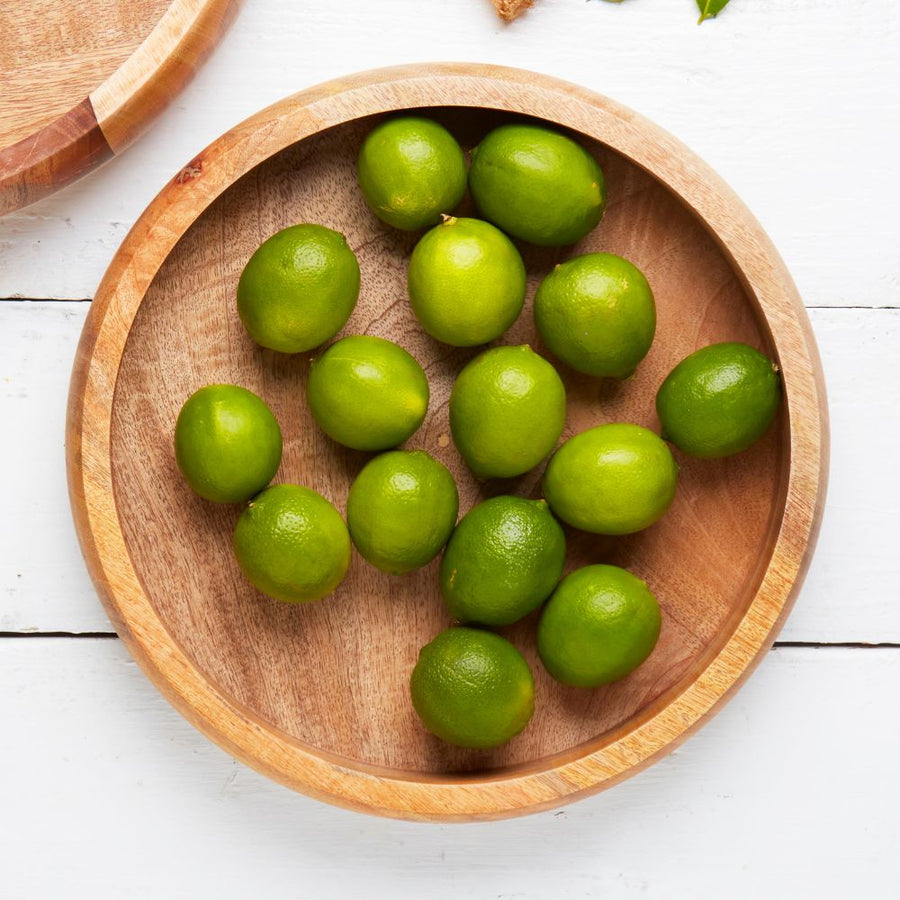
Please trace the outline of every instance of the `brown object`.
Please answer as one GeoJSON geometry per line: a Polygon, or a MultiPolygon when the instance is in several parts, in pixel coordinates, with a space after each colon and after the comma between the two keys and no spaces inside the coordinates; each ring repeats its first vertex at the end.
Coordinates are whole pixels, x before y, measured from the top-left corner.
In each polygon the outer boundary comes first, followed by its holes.
{"type": "MultiPolygon", "coordinates": [[[[238,758],[293,788],[353,809],[423,820],[492,819],[553,807],[614,784],[673,748],[717,710],[765,654],[791,606],[812,552],[824,497],[827,463],[826,407],[820,366],[804,309],[782,261],[756,221],[719,177],[673,138],[627,109],[581,88],[526,71],[486,66],[444,64],[402,67],[349,77],[284,99],[218,139],[173,180],[146,210],[118,251],[97,293],[78,350],[70,393],[67,452],[71,501],[86,561],[113,624],[147,674],[189,720],[238,758]],[[425,107],[470,146],[494,125],[525,114],[571,129],[598,158],[607,176],[610,202],[603,223],[575,249],[523,248],[531,287],[561,258],[595,248],[623,254],[645,270],[658,299],[657,341],[633,378],[623,383],[590,379],[560,366],[570,401],[565,437],[600,422],[624,420],[655,427],[654,391],[674,364],[701,345],[726,339],[747,341],[777,359],[783,374],[785,403],[774,428],[748,452],[711,462],[680,456],[679,494],[666,517],[643,533],[616,540],[569,531],[569,568],[603,560],[623,565],[648,581],[664,608],[662,637],[650,660],[621,682],[593,692],[562,687],[544,673],[534,648],[535,616],[504,631],[529,658],[537,681],[537,711],[528,729],[503,748],[475,753],[447,746],[424,732],[408,699],[408,680],[420,647],[450,623],[437,587],[437,563],[402,578],[381,574],[355,554],[348,578],[332,598],[307,606],[286,606],[256,593],[240,574],[229,544],[239,508],[217,506],[194,497],[178,474],[171,445],[176,414],[189,393],[208,382],[235,382],[257,391],[272,405],[285,433],[285,453],[277,480],[314,486],[344,511],[348,486],[369,455],[346,450],[325,437],[312,420],[303,396],[310,355],[284,356],[252,344],[236,316],[235,289],[243,265],[261,241],[286,225],[311,220],[342,231],[358,254],[363,274],[362,298],[344,333],[367,332],[397,340],[424,364],[433,390],[428,419],[408,445],[426,449],[451,468],[459,483],[462,514],[481,498],[507,491],[538,497],[540,467],[516,483],[477,483],[449,440],[447,401],[454,375],[478,350],[451,349],[426,337],[405,300],[406,261],[417,236],[389,229],[366,208],[355,180],[355,159],[363,137],[383,113],[425,107]]],[[[538,342],[528,308],[503,343],[538,342]]]]}
{"type": "Polygon", "coordinates": [[[72,181],[125,148],[187,82],[221,36],[237,9],[237,0],[10,0],[0,6],[0,215],[30,203],[72,181]]]}
{"type": "Polygon", "coordinates": [[[533,0],[491,0],[499,15],[506,21],[511,21],[532,5],[533,0]]]}

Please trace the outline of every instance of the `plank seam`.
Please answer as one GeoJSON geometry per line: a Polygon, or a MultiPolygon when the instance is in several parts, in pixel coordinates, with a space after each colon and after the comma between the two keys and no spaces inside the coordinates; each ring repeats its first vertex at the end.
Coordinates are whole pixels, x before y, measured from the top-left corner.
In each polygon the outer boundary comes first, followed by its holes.
{"type": "MultiPolygon", "coordinates": [[[[871,650],[900,649],[900,642],[828,641],[776,641],[772,646],[771,650],[790,649],[848,649],[871,650]]],[[[97,631],[74,632],[66,631],[0,631],[0,639],[39,639],[43,638],[70,639],[106,639],[119,640],[118,636],[115,632],[97,631]]]]}
{"type": "MultiPolygon", "coordinates": [[[[0,297],[0,303],[15,303],[24,302],[47,303],[92,303],[92,298],[27,297],[22,295],[11,295],[4,297],[0,297]]],[[[900,305],[827,305],[805,304],[804,308],[808,310],[863,310],[880,311],[884,310],[891,311],[900,310],[900,305]]]]}
{"type": "Polygon", "coordinates": [[[0,297],[0,303],[90,303],[92,298],[32,298],[12,295],[14,296],[0,297]]]}

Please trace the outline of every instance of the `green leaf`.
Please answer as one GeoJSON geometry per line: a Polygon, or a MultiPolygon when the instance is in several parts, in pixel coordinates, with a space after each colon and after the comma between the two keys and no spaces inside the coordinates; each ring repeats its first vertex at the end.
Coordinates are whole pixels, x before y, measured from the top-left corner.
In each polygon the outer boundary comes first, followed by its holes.
{"type": "Polygon", "coordinates": [[[701,14],[697,24],[700,24],[709,18],[713,18],[727,6],[729,0],[696,0],[699,9],[701,14]]]}

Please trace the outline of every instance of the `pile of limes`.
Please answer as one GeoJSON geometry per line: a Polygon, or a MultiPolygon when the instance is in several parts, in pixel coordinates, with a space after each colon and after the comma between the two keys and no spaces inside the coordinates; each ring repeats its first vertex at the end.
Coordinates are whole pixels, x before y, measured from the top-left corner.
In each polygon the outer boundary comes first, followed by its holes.
{"type": "MultiPolygon", "coordinates": [[[[667,442],[696,457],[718,457],[746,450],[768,429],[778,409],[781,390],[777,367],[757,350],[736,342],[704,347],[678,364],[659,388],[656,401],[663,436],[631,423],[607,423],[576,434],[557,447],[566,422],[566,389],[554,366],[528,346],[495,346],[480,353],[459,371],[449,401],[451,436],[466,465],[481,479],[518,477],[547,459],[541,500],[500,495],[475,506],[457,523],[459,497],[451,471],[424,451],[398,449],[425,421],[430,387],[421,365],[398,344],[378,337],[354,334],[338,340],[312,361],[306,395],[314,420],[332,439],[350,448],[377,454],[359,471],[347,498],[347,524],[329,500],[307,486],[270,483],[280,464],[283,435],[265,401],[240,386],[210,384],[187,398],[175,426],[175,456],[186,481],[201,497],[221,503],[247,503],[238,519],[232,544],[245,576],[264,593],[286,602],[314,601],[334,591],[349,570],[352,543],[369,563],[395,576],[427,565],[444,549],[439,584],[451,616],[459,623],[424,646],[411,676],[411,701],[427,729],[448,742],[473,749],[497,746],[525,729],[535,708],[533,678],[525,658],[509,641],[485,628],[509,625],[545,605],[537,627],[537,651],[548,673],[568,686],[595,687],[625,677],[652,653],[661,629],[660,606],[646,583],[615,565],[589,565],[564,576],[567,536],[559,523],[603,535],[626,535],[651,526],[666,512],[675,497],[678,468],[667,442]]],[[[550,247],[577,243],[600,222],[607,199],[603,174],[594,157],[570,137],[534,124],[506,124],[491,131],[471,153],[471,166],[453,135],[433,120],[406,116],[382,122],[365,139],[358,158],[358,181],[371,211],[394,228],[425,231],[408,260],[408,289],[412,310],[428,335],[458,348],[482,345],[500,338],[523,310],[527,272],[513,238],[550,247]],[[468,188],[483,219],[452,217],[468,188]]],[[[262,346],[286,353],[308,352],[336,336],[354,311],[360,289],[360,265],[342,235],[318,224],[303,224],[284,229],[266,240],[246,264],[237,287],[237,311],[250,336],[262,346]]],[[[586,253],[557,265],[539,285],[534,300],[534,325],[547,348],[564,364],[591,377],[628,378],[648,352],[656,330],[656,304],[650,284],[634,263],[610,253],[586,253]]]]}

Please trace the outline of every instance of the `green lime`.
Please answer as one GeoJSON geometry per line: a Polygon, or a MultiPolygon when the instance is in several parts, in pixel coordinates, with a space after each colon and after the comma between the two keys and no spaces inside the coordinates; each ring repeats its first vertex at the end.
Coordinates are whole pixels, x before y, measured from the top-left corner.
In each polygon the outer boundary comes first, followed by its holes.
{"type": "Polygon", "coordinates": [[[684,452],[694,456],[708,458],[727,456],[747,449],[765,433],[776,415],[781,399],[780,379],[776,365],[759,351],[745,344],[732,342],[711,345],[697,351],[680,362],[665,379],[657,394],[656,405],[664,437],[684,452]]]}
{"type": "Polygon", "coordinates": [[[436,224],[441,214],[450,213],[461,200],[465,192],[467,179],[465,158],[459,145],[450,133],[438,123],[426,118],[409,116],[390,119],[376,126],[365,139],[358,158],[358,179],[367,204],[380,219],[398,229],[417,230],[436,224]]]}
{"type": "Polygon", "coordinates": [[[475,219],[450,217],[424,235],[413,250],[408,269],[408,291],[413,311],[427,333],[438,340],[454,346],[473,346],[486,343],[498,337],[512,325],[522,310],[526,291],[526,275],[524,265],[518,250],[502,232],[488,223],[475,219]]]}
{"type": "Polygon", "coordinates": [[[493,633],[465,627],[454,627],[440,634],[422,649],[411,676],[410,689],[413,705],[424,726],[433,734],[450,744],[473,749],[487,749],[501,745],[522,731],[531,719],[534,709],[534,685],[532,673],[524,657],[509,641],[493,633]]]}
{"type": "Polygon", "coordinates": [[[621,257],[606,253],[588,253],[559,264],[540,284],[534,300],[534,318],[538,331],[549,349],[562,361],[578,371],[593,376],[627,378],[649,351],[656,329],[656,310],[652,290],[641,270],[621,257]]]}
{"type": "Polygon", "coordinates": [[[540,245],[563,245],[578,242],[600,222],[606,203],[604,178],[600,168],[590,153],[573,140],[557,132],[535,125],[512,124],[501,126],[490,132],[473,151],[469,179],[472,196],[483,216],[514,237],[540,245]]]}
{"type": "Polygon", "coordinates": [[[440,569],[441,589],[451,615],[457,620],[495,626],[511,624],[532,612],[550,595],[562,575],[566,552],[566,541],[562,529],[550,513],[546,502],[501,495],[478,504],[461,520],[449,541],[440,569]]]}
{"type": "Polygon", "coordinates": [[[611,535],[629,534],[644,529],[658,520],[670,506],[675,494],[678,468],[665,442],[648,429],[632,424],[608,424],[592,428],[567,440],[550,459],[543,480],[544,494],[554,513],[568,524],[589,532],[611,535]]]}
{"type": "Polygon", "coordinates": [[[459,374],[452,390],[449,405],[450,425],[455,444],[472,471],[480,478],[513,477],[530,470],[552,451],[564,428],[566,415],[566,396],[564,386],[554,367],[527,346],[499,346],[483,352],[468,363],[459,374]]]}
{"type": "Polygon", "coordinates": [[[238,311],[245,328],[255,342],[266,348],[287,353],[296,353],[308,351],[331,339],[347,322],[356,305],[360,288],[360,272],[356,256],[347,244],[344,236],[321,225],[301,224],[279,231],[263,243],[250,258],[241,275],[237,290],[238,311]]]}
{"type": "Polygon", "coordinates": [[[273,478],[280,464],[282,452],[282,436],[278,423],[267,404],[253,392],[234,385],[214,384],[200,389],[191,395],[184,404],[177,418],[174,437],[176,461],[187,483],[200,496],[208,500],[224,503],[245,502],[263,489],[273,478]]]}
{"type": "Polygon", "coordinates": [[[390,341],[373,336],[355,335],[339,340],[312,362],[307,387],[307,397],[313,416],[324,432],[340,443],[356,450],[374,451],[393,448],[405,441],[419,428],[426,414],[429,397],[428,381],[422,368],[407,351],[390,341]]]}
{"type": "Polygon", "coordinates": [[[351,547],[347,527],[335,507],[317,492],[302,486],[279,484],[268,488],[251,501],[239,518],[233,536],[233,546],[239,565],[250,582],[261,591],[278,600],[293,603],[317,600],[333,592],[345,577],[350,563],[351,547]]]}
{"type": "Polygon", "coordinates": [[[537,632],[538,653],[547,671],[556,679],[571,686],[593,688],[621,679],[647,659],[657,643],[661,625],[661,613],[656,599],[643,581],[621,568],[610,565],[592,565],[574,571],[563,580],[543,610],[537,632]]]}
{"type": "Polygon", "coordinates": [[[362,469],[350,489],[347,507],[347,517],[351,538],[362,556],[378,568],[392,574],[401,574],[424,566],[436,556],[446,543],[456,523],[458,508],[458,493],[453,477],[448,469],[424,451],[393,451],[376,456],[362,469]]]}

